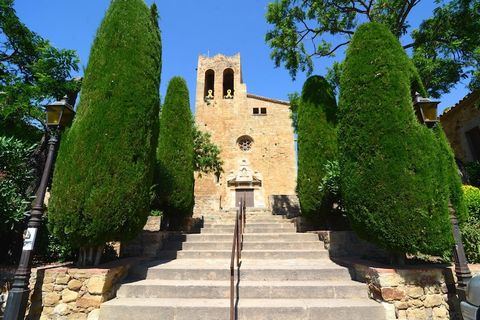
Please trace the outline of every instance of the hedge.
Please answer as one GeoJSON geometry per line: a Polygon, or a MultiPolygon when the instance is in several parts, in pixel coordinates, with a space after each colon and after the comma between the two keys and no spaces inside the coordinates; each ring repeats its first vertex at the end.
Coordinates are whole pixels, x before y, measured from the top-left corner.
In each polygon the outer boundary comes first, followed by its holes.
{"type": "Polygon", "coordinates": [[[331,86],[322,76],[312,76],[307,79],[303,86],[301,98],[298,110],[298,168],[297,191],[300,202],[302,214],[308,217],[324,217],[328,212],[330,203],[326,190],[319,188],[326,173],[326,166],[328,161],[332,161],[337,159],[336,117],[337,107],[335,96],[331,86]]]}
{"type": "Polygon", "coordinates": [[[448,164],[449,158],[439,134],[419,123],[415,118],[412,101],[414,91],[426,96],[417,72],[399,42],[384,25],[377,23],[368,23],[359,27],[353,37],[348,51],[341,80],[339,136],[339,148],[342,191],[348,216],[353,228],[361,237],[376,243],[393,253],[419,253],[441,255],[451,248],[453,242],[448,209],[449,201],[461,203],[462,199],[455,200],[455,179],[448,164]]]}
{"type": "Polygon", "coordinates": [[[184,218],[192,214],[194,202],[193,191],[194,193],[194,136],[192,122],[192,115],[189,103],[189,92],[185,80],[180,77],[175,77],[170,80],[162,109],[160,121],[160,131],[157,154],[158,168],[156,182],[158,185],[157,191],[158,209],[162,210],[172,226],[179,226],[184,218]]]}
{"type": "Polygon", "coordinates": [[[113,0],[98,30],[92,48],[82,87],[81,98],[75,121],[61,143],[56,166],[49,209],[49,227],[55,235],[75,248],[102,246],[106,241],[130,240],[142,229],[149,211],[155,159],[155,152],[158,136],[159,93],[161,54],[159,31],[154,22],[152,13],[142,0],[113,0]]]}

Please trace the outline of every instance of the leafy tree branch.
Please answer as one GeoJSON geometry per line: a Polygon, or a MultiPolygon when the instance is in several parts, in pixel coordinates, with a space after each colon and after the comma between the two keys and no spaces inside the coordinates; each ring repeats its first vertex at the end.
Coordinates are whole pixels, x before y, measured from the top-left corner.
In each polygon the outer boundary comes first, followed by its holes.
{"type": "MultiPolygon", "coordinates": [[[[276,67],[283,65],[294,80],[298,72],[313,73],[313,58],[333,57],[350,43],[351,37],[359,25],[365,22],[378,22],[384,24],[399,39],[406,42],[403,49],[411,49],[411,57],[421,76],[430,95],[436,97],[448,92],[458,82],[465,79],[470,79],[469,87],[473,89],[479,87],[480,43],[480,0],[437,1],[437,6],[432,16],[422,22],[418,29],[413,29],[409,23],[409,16],[422,0],[276,0],[269,4],[266,16],[266,21],[273,26],[266,34],[266,42],[271,48],[271,56],[276,67]]],[[[338,67],[336,71],[342,71],[338,67]]]]}

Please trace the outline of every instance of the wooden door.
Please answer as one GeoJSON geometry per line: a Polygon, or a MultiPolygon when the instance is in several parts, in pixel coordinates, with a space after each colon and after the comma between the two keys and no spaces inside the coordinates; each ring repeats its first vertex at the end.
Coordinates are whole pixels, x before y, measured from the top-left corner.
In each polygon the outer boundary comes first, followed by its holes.
{"type": "Polygon", "coordinates": [[[240,202],[242,198],[246,200],[245,201],[246,207],[254,207],[254,190],[252,189],[236,189],[236,196],[235,200],[236,204],[235,206],[238,207],[240,202]]]}

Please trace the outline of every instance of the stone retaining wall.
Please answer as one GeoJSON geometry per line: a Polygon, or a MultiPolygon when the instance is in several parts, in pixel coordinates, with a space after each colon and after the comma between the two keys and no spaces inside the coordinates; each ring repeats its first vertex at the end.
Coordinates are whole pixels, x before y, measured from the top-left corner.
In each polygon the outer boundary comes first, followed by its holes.
{"type": "Polygon", "coordinates": [[[300,206],[298,197],[295,195],[270,195],[269,198],[269,204],[271,208],[273,215],[282,215],[288,218],[292,218],[300,216],[300,206]]]}
{"type": "Polygon", "coordinates": [[[86,269],[67,267],[47,268],[42,268],[34,269],[30,281],[30,287],[34,288],[31,293],[30,298],[30,304],[27,319],[32,320],[50,320],[71,319],[94,320],[98,319],[100,303],[112,299],[115,295],[120,283],[126,276],[130,268],[136,260],[132,259],[126,259],[104,265],[98,268],[86,269]]]}
{"type": "MultiPolygon", "coordinates": [[[[360,260],[356,261],[341,260],[337,259],[339,263],[348,267],[353,279],[366,283],[368,287],[368,293],[371,298],[381,302],[384,306],[387,314],[387,320],[441,320],[446,319],[461,320],[458,301],[455,291],[455,279],[453,267],[448,265],[437,265],[411,266],[400,269],[396,269],[375,265],[370,262],[360,260]]],[[[471,265],[472,274],[480,274],[480,265],[471,265]]]]}
{"type": "Polygon", "coordinates": [[[337,257],[355,257],[363,259],[386,259],[388,255],[386,251],[371,243],[359,238],[354,231],[334,231],[322,230],[320,231],[309,231],[309,233],[314,233],[319,236],[319,240],[323,242],[325,247],[329,252],[330,257],[334,258],[337,257]]]}

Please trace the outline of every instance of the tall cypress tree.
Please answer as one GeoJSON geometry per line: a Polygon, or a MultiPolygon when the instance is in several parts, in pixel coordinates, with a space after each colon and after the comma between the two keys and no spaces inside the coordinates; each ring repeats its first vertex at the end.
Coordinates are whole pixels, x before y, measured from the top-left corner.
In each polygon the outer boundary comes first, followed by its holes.
{"type": "Polygon", "coordinates": [[[330,84],[322,76],[313,76],[307,79],[303,87],[300,104],[298,112],[298,167],[297,190],[300,202],[302,214],[306,216],[313,217],[324,216],[328,208],[328,201],[326,192],[319,189],[322,180],[325,175],[325,166],[328,161],[337,160],[336,117],[337,107],[334,93],[330,84]]]}
{"type": "Polygon", "coordinates": [[[61,143],[53,181],[52,194],[49,209],[49,227],[59,238],[77,248],[102,246],[106,241],[131,239],[142,229],[148,215],[150,202],[150,187],[152,183],[158,134],[159,91],[161,58],[160,35],[151,12],[142,0],[113,0],[103,20],[93,44],[82,88],[81,99],[76,118],[70,130],[61,143]]]}
{"type": "Polygon", "coordinates": [[[341,80],[339,142],[340,163],[343,195],[347,212],[352,225],[359,235],[378,244],[394,253],[414,253],[441,254],[451,248],[452,238],[448,208],[449,201],[458,202],[450,189],[451,174],[445,171],[449,156],[445,154],[445,147],[435,133],[417,121],[413,111],[412,93],[416,91],[425,94],[416,71],[397,39],[382,24],[368,23],[358,28],[349,47],[341,80]]]}
{"type": "Polygon", "coordinates": [[[170,80],[162,109],[160,123],[160,133],[157,153],[158,167],[158,173],[157,178],[159,206],[169,220],[172,226],[178,226],[182,223],[182,219],[190,215],[192,212],[194,201],[193,195],[194,187],[194,168],[193,164],[194,159],[193,155],[194,149],[192,120],[192,116],[189,103],[189,93],[185,80],[180,77],[175,77],[170,80]]]}

